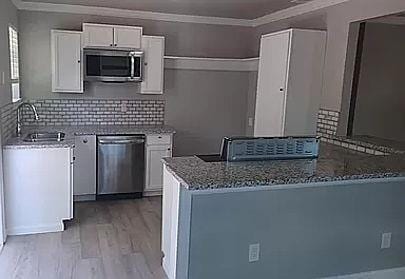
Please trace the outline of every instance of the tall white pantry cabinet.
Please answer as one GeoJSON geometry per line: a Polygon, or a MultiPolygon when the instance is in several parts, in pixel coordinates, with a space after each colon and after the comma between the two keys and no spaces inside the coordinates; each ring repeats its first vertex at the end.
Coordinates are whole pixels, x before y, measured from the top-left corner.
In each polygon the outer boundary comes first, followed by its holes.
{"type": "Polygon", "coordinates": [[[261,36],[260,55],[256,101],[254,136],[316,136],[317,117],[320,104],[326,43],[326,31],[295,29],[291,29],[261,36]]]}

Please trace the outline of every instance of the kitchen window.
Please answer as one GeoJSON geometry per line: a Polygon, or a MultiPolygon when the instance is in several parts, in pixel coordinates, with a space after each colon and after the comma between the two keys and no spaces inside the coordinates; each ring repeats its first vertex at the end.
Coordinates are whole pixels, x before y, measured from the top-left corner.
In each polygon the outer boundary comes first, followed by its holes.
{"type": "Polygon", "coordinates": [[[11,85],[12,101],[15,102],[19,100],[20,100],[20,87],[19,64],[19,52],[18,33],[17,29],[12,26],[9,26],[9,41],[10,63],[10,71],[11,85]]]}

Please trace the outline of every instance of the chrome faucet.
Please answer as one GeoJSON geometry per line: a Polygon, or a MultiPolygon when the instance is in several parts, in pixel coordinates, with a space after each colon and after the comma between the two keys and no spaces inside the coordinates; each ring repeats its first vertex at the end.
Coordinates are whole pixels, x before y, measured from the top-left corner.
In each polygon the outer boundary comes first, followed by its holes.
{"type": "Polygon", "coordinates": [[[29,107],[33,112],[34,114],[35,120],[38,121],[39,119],[39,115],[38,115],[36,107],[32,104],[24,102],[17,107],[17,129],[16,133],[18,137],[21,136],[21,121],[22,115],[21,117],[22,108],[25,106],[29,107]]]}

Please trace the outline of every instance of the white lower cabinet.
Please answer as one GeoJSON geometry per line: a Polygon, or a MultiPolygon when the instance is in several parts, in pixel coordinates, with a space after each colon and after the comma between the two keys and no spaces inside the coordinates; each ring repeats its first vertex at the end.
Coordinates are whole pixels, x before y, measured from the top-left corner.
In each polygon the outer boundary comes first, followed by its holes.
{"type": "Polygon", "coordinates": [[[177,271],[177,259],[178,237],[179,214],[180,196],[180,183],[164,166],[164,183],[162,203],[162,224],[161,247],[163,255],[162,265],[166,275],[170,279],[175,279],[177,271]]]}
{"type": "Polygon", "coordinates": [[[162,159],[168,157],[172,156],[172,135],[148,135],[146,142],[146,177],[144,193],[146,196],[154,194],[161,195],[163,187],[163,166],[162,159]]]}
{"type": "Polygon", "coordinates": [[[74,176],[74,194],[75,200],[81,201],[86,200],[94,200],[96,193],[96,135],[90,135],[88,136],[75,136],[75,153],[74,176]]]}
{"type": "Polygon", "coordinates": [[[49,148],[3,149],[5,199],[6,229],[8,235],[16,235],[62,231],[64,230],[63,220],[68,220],[73,218],[73,148],[49,148]]]}

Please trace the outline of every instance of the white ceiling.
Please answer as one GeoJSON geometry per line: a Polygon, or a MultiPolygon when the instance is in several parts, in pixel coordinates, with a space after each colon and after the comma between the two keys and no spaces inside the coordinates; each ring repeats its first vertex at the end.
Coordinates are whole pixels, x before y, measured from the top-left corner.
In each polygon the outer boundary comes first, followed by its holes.
{"type": "Polygon", "coordinates": [[[36,2],[60,4],[82,5],[123,9],[156,12],[176,14],[191,15],[246,19],[253,19],[310,1],[302,0],[22,0],[28,2],[36,2]]]}

